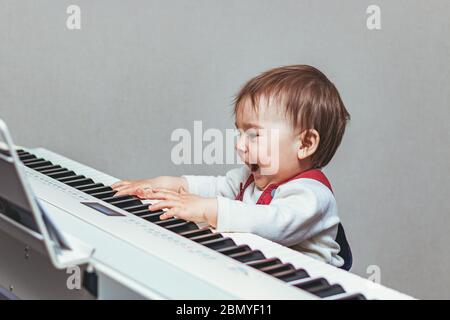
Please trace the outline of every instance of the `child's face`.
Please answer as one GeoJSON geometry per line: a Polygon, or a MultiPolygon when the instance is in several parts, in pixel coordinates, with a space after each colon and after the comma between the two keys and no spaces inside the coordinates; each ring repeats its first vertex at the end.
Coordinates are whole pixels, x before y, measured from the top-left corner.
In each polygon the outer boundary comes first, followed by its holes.
{"type": "Polygon", "coordinates": [[[295,133],[290,122],[284,114],[281,107],[278,107],[275,100],[268,101],[264,98],[260,98],[259,104],[257,113],[253,108],[249,99],[244,101],[236,117],[236,126],[240,133],[240,135],[236,144],[236,149],[242,161],[247,164],[252,172],[256,186],[261,190],[273,183],[278,183],[293,176],[301,170],[298,151],[301,146],[299,133],[295,133]]]}

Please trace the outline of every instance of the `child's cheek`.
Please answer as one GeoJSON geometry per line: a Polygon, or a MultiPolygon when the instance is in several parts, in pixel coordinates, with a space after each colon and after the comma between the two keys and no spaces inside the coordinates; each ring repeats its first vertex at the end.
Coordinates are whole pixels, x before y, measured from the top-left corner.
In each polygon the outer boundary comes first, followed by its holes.
{"type": "Polygon", "coordinates": [[[261,137],[258,142],[258,148],[257,146],[258,152],[258,161],[262,166],[266,166],[270,165],[271,159],[271,150],[270,145],[265,137],[261,137]]]}
{"type": "Polygon", "coordinates": [[[257,163],[259,158],[258,152],[259,148],[258,144],[253,142],[250,142],[248,145],[248,159],[250,163],[257,163]]]}

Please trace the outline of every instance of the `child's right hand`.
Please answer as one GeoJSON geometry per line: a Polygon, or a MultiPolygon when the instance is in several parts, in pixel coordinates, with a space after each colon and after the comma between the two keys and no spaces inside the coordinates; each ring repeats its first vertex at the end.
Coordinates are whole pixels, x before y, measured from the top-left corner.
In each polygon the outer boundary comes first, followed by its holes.
{"type": "Polygon", "coordinates": [[[150,189],[154,188],[171,190],[177,192],[181,189],[188,190],[187,180],[183,177],[163,176],[154,178],[139,180],[125,180],[114,183],[111,187],[118,192],[113,196],[130,195],[136,195],[136,192],[140,189],[150,189]]]}

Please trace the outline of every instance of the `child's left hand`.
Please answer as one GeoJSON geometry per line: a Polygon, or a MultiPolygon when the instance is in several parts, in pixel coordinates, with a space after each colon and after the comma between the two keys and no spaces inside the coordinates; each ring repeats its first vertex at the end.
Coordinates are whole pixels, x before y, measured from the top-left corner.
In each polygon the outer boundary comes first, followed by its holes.
{"type": "Polygon", "coordinates": [[[195,222],[208,222],[212,227],[216,227],[217,223],[217,202],[216,198],[206,198],[186,192],[182,187],[179,192],[177,192],[165,189],[154,189],[141,189],[137,190],[136,194],[140,199],[157,200],[161,200],[160,202],[150,205],[149,210],[154,211],[164,209],[169,209],[160,216],[161,221],[175,216],[182,219],[195,222]]]}

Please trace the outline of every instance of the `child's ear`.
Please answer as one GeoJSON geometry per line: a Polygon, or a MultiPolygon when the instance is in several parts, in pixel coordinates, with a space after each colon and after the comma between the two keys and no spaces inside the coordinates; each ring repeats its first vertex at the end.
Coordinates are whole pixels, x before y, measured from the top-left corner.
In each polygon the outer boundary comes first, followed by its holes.
{"type": "Polygon", "coordinates": [[[319,145],[320,140],[320,136],[318,132],[314,129],[307,129],[309,130],[304,130],[300,135],[300,147],[298,151],[298,156],[299,160],[302,160],[307,158],[315,153],[319,145]]]}

